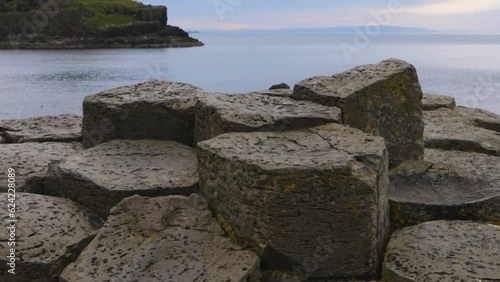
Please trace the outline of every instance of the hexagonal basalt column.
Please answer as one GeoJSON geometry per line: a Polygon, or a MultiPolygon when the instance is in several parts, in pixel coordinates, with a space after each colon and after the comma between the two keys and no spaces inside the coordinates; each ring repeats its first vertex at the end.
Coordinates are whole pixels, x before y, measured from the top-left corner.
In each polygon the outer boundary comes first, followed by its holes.
{"type": "Polygon", "coordinates": [[[262,256],[264,265],[270,268],[290,269],[306,277],[375,276],[379,268],[380,259],[388,232],[387,157],[384,140],[342,125],[330,124],[305,130],[280,132],[228,133],[198,144],[200,171],[200,189],[217,216],[219,221],[231,237],[243,244],[247,244],[257,250],[262,256]]]}
{"type": "Polygon", "coordinates": [[[193,141],[194,119],[194,107],[196,103],[196,96],[203,90],[188,84],[158,80],[134,85],[113,89],[91,96],[86,97],[83,104],[84,113],[82,133],[84,147],[91,147],[115,139],[148,139],[171,140],[192,146],[193,141]]]}
{"type": "Polygon", "coordinates": [[[108,216],[109,209],[125,198],[136,194],[146,196],[189,195],[198,188],[198,163],[194,149],[172,141],[148,140],[113,140],[113,141],[99,145],[50,165],[48,177],[45,182],[45,193],[72,199],[92,209],[104,219],[108,216]]]}
{"type": "Polygon", "coordinates": [[[306,101],[298,101],[285,97],[281,96],[257,93],[239,94],[228,94],[210,93],[199,98],[196,108],[196,121],[194,139],[198,142],[209,139],[221,134],[232,132],[273,131],[280,131],[301,129],[320,125],[328,123],[341,123],[341,111],[337,108],[324,106],[306,101]]]}
{"type": "Polygon", "coordinates": [[[313,101],[325,105],[338,107],[342,109],[342,119],[344,123],[368,133],[381,136],[386,140],[388,149],[391,166],[395,166],[405,161],[422,159],[424,152],[423,134],[424,126],[422,119],[422,92],[415,68],[406,62],[394,59],[390,59],[377,64],[360,66],[346,72],[329,77],[313,77],[300,82],[294,87],[293,99],[313,101]]]}

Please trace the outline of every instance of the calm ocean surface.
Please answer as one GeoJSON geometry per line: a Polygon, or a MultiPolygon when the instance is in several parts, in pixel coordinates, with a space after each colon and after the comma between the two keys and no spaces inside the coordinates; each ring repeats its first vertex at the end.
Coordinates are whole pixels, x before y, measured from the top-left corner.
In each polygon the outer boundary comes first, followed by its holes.
{"type": "Polygon", "coordinates": [[[459,104],[483,108],[500,114],[500,35],[379,35],[348,60],[339,46],[344,42],[353,45],[355,35],[323,34],[282,35],[270,34],[253,35],[200,33],[192,35],[207,44],[199,48],[165,49],[127,49],[43,51],[19,50],[0,50],[0,119],[20,118],[65,113],[82,114],[82,97],[111,88],[154,79],[163,79],[190,83],[213,92],[245,92],[268,89],[274,83],[286,82],[291,85],[303,79],[317,75],[331,75],[361,64],[374,63],[390,57],[404,59],[416,66],[424,91],[455,96],[459,104]]]}

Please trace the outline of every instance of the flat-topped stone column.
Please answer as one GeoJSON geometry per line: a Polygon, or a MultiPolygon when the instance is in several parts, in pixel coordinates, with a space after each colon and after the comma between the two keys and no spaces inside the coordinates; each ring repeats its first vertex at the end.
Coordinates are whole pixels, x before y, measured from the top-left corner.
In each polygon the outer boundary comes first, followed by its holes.
{"type": "Polygon", "coordinates": [[[394,59],[390,59],[377,64],[360,66],[346,72],[331,76],[313,77],[299,82],[295,87],[292,97],[296,99],[313,101],[323,105],[339,107],[342,111],[342,122],[370,134],[381,136],[386,140],[389,154],[390,165],[395,166],[405,161],[412,160],[419,160],[423,159],[424,149],[423,136],[424,124],[422,120],[422,92],[415,68],[406,62],[394,59]]]}
{"type": "Polygon", "coordinates": [[[45,183],[44,193],[72,199],[92,209],[103,219],[107,217],[109,209],[125,198],[136,194],[146,196],[184,195],[189,195],[198,189],[198,164],[195,151],[190,147],[172,141],[150,140],[114,140],[99,145],[51,164],[45,183]]]}
{"type": "Polygon", "coordinates": [[[428,282],[449,281],[500,281],[500,226],[463,221],[433,221],[396,231],[392,236],[387,248],[386,258],[383,267],[382,282],[417,282],[424,281],[428,282]]]}
{"type": "Polygon", "coordinates": [[[134,85],[122,87],[105,91],[96,95],[88,96],[84,99],[83,108],[84,113],[82,133],[84,147],[91,147],[115,139],[150,139],[171,140],[191,146],[193,142],[194,118],[193,110],[197,100],[196,96],[203,90],[189,84],[156,80],[134,85]]]}
{"type": "Polygon", "coordinates": [[[63,271],[60,281],[65,282],[96,281],[221,281],[248,282],[260,282],[259,259],[257,255],[238,246],[231,242],[213,217],[204,199],[194,193],[191,197],[178,196],[158,197],[152,198],[133,196],[124,200],[112,209],[110,216],[95,238],[76,260],[63,271]]]}
{"type": "Polygon", "coordinates": [[[328,123],[341,123],[341,111],[337,108],[324,106],[307,101],[297,101],[283,96],[257,93],[237,94],[208,93],[200,97],[195,109],[196,121],[194,138],[196,143],[202,141],[212,138],[218,135],[230,132],[275,131],[281,131],[308,128],[328,123]]]}
{"type": "MultiPolygon", "coordinates": [[[[13,229],[6,229],[11,223],[7,224],[7,220],[11,219],[8,213],[2,212],[2,221],[5,225],[0,231],[1,240],[11,239],[11,230],[15,235],[15,245],[10,245],[4,240],[0,246],[0,281],[18,282],[31,281],[56,281],[64,268],[76,258],[97,233],[99,226],[92,219],[92,215],[84,208],[67,199],[27,193],[16,193],[16,209],[15,213],[17,221],[13,229]],[[15,249],[15,275],[8,273],[11,253],[10,248],[15,249]]],[[[8,199],[13,199],[5,193],[0,193],[0,199],[7,207],[8,199]]]]}
{"type": "Polygon", "coordinates": [[[256,250],[261,256],[264,267],[292,270],[302,277],[359,277],[376,276],[388,232],[388,215],[387,174],[388,162],[384,140],[342,125],[329,124],[323,126],[296,131],[272,132],[228,133],[197,144],[200,167],[200,191],[206,198],[222,226],[231,238],[256,250]]]}

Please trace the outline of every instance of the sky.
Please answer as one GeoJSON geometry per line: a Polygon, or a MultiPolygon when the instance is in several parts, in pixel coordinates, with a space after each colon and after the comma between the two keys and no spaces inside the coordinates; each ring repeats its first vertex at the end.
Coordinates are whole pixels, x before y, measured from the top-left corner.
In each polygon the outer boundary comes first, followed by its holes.
{"type": "Polygon", "coordinates": [[[231,30],[236,29],[271,29],[348,26],[383,25],[426,28],[438,31],[449,32],[492,33],[500,33],[500,0],[330,0],[141,0],[146,4],[168,6],[169,24],[176,25],[188,30],[221,29],[231,30]]]}

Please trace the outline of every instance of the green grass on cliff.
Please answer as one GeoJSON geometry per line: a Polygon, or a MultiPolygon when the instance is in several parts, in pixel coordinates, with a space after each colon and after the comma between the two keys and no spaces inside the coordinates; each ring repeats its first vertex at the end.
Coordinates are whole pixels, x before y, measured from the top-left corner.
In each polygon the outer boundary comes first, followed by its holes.
{"type": "Polygon", "coordinates": [[[85,22],[90,25],[100,27],[110,25],[120,25],[134,23],[136,20],[133,15],[135,11],[145,6],[144,4],[131,0],[104,0],[106,1],[98,0],[68,0],[68,9],[84,9],[90,11],[94,14],[93,16],[85,19],[85,22]]]}

